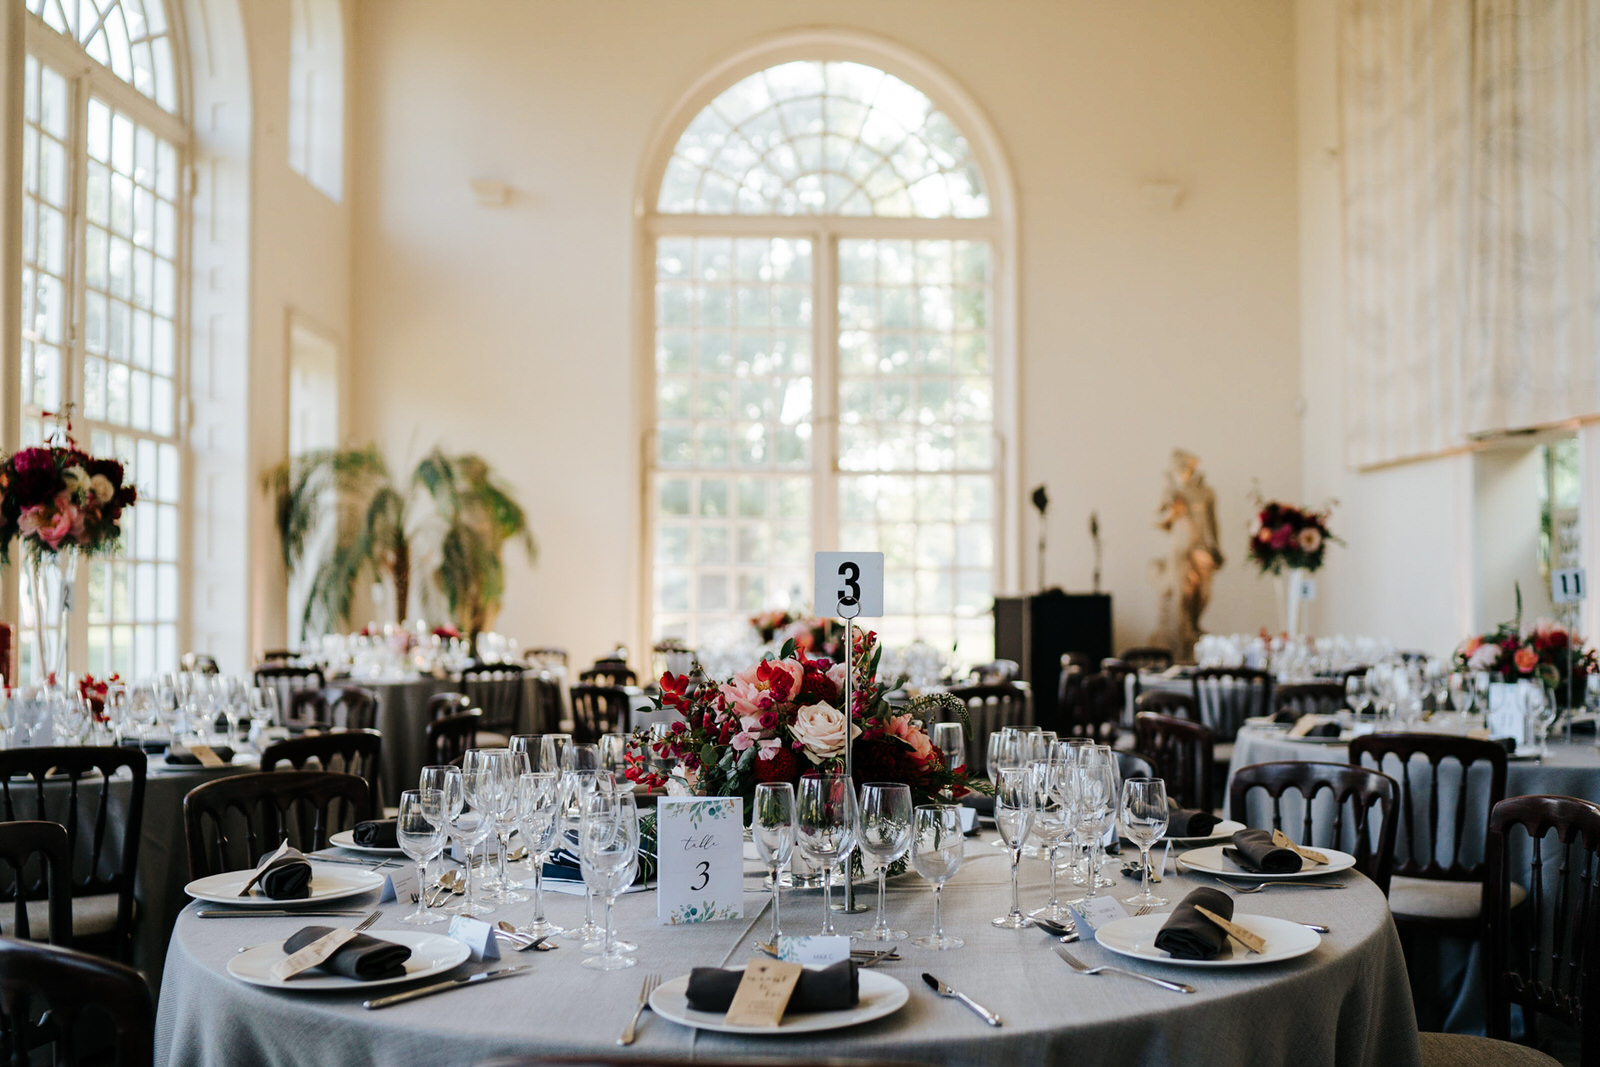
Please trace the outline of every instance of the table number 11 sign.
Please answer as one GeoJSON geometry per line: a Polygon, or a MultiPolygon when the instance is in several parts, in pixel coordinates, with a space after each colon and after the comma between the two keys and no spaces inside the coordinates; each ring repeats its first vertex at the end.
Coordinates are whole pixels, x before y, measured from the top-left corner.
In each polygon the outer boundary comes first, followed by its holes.
{"type": "Polygon", "coordinates": [[[1553,604],[1563,604],[1580,602],[1587,597],[1586,574],[1583,568],[1554,569],[1551,573],[1551,599],[1553,604]]]}
{"type": "Polygon", "coordinates": [[[743,917],[743,800],[739,797],[662,797],[658,802],[658,920],[667,924],[685,924],[743,917]]]}

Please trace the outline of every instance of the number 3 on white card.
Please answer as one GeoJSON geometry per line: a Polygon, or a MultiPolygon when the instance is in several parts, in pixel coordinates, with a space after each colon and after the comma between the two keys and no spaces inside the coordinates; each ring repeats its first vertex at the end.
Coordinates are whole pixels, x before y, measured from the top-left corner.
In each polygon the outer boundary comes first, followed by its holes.
{"type": "Polygon", "coordinates": [[[843,602],[847,596],[850,601],[859,604],[861,592],[859,580],[860,574],[860,568],[858,564],[852,561],[845,561],[838,567],[838,572],[843,580],[843,587],[839,593],[839,599],[843,602]]]}
{"type": "Polygon", "coordinates": [[[710,882],[710,863],[707,861],[701,861],[696,865],[699,878],[697,884],[691,885],[690,890],[693,892],[699,892],[704,890],[710,882]]]}
{"type": "Polygon", "coordinates": [[[833,552],[816,552],[815,559],[814,605],[816,613],[823,617],[843,617],[876,618],[884,615],[884,555],[876,552],[833,552]]]}

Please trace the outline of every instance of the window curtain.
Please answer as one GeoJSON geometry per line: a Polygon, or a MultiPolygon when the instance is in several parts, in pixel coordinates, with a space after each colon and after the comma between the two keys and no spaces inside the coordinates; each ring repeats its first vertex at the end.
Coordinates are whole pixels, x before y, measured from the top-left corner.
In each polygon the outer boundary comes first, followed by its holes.
{"type": "Polygon", "coordinates": [[[1346,394],[1346,458],[1359,467],[1416,458],[1462,446],[1474,435],[1600,415],[1600,85],[1600,2],[1580,0],[1343,0],[1340,15],[1340,93],[1343,151],[1346,394]]]}

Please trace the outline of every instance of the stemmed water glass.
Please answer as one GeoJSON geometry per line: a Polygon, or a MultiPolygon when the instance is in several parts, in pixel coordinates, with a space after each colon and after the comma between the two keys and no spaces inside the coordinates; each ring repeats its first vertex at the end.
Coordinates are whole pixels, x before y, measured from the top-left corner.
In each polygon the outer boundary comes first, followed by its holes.
{"type": "Polygon", "coordinates": [[[112,730],[112,741],[114,745],[121,745],[130,721],[129,695],[127,686],[119,681],[111,681],[107,685],[103,703],[103,712],[112,730]]]}
{"type": "Polygon", "coordinates": [[[443,796],[437,789],[407,790],[401,793],[396,826],[397,842],[406,855],[418,864],[418,896],[416,909],[402,918],[403,922],[414,924],[432,924],[444,921],[444,917],[433,913],[428,906],[427,864],[442,851],[445,841],[444,822],[442,812],[443,796]]]}
{"type": "Polygon", "coordinates": [[[1072,831],[1072,821],[1070,809],[1062,799],[1064,792],[1061,781],[1066,775],[1067,766],[1063,761],[1048,758],[1034,761],[1030,766],[1033,777],[1036,807],[1034,832],[1046,847],[1049,870],[1050,897],[1048,903],[1029,914],[1062,923],[1070,917],[1070,912],[1058,901],[1057,882],[1057,851],[1072,831]]]}
{"type": "Polygon", "coordinates": [[[252,724],[252,736],[258,749],[265,747],[262,742],[266,730],[279,724],[280,716],[277,691],[271,687],[252,687],[248,693],[249,718],[252,724]]]}
{"type": "Polygon", "coordinates": [[[830,936],[835,933],[831,904],[831,891],[834,865],[847,861],[857,842],[858,823],[855,791],[851,779],[843,774],[827,772],[810,772],[801,777],[797,800],[798,845],[806,859],[824,871],[824,902],[822,935],[830,936]]]}
{"type": "Polygon", "coordinates": [[[1032,829],[1036,809],[1032,773],[1025,767],[1001,770],[995,788],[994,818],[1002,839],[1011,852],[1011,908],[1007,915],[993,919],[993,926],[1019,930],[1034,925],[1033,920],[1020,911],[1019,898],[1018,871],[1023,847],[1032,829]]]}
{"type": "Polygon", "coordinates": [[[565,773],[593,773],[603,769],[598,745],[590,743],[565,745],[560,758],[560,769],[565,773]]]}
{"type": "Polygon", "coordinates": [[[628,744],[628,736],[622,733],[608,733],[600,736],[597,744],[600,767],[619,775],[625,771],[625,760],[628,744]]]}
{"type": "MultiPolygon", "coordinates": [[[[563,772],[559,778],[558,847],[565,845],[571,832],[580,831],[583,808],[586,797],[599,789],[598,774],[590,772],[563,772]]],[[[593,908],[594,893],[586,884],[584,923],[580,926],[564,930],[561,935],[565,939],[579,940],[586,943],[596,942],[602,932],[601,927],[594,921],[593,908]]],[[[553,735],[546,735],[547,741],[553,735]]]]}
{"type": "Polygon", "coordinates": [[[530,772],[519,775],[517,790],[517,819],[520,832],[533,866],[533,887],[534,918],[523,930],[536,937],[549,936],[562,932],[562,928],[546,920],[543,907],[542,890],[542,865],[554,842],[558,820],[560,798],[557,773],[549,772],[530,772]]]}
{"type": "Polygon", "coordinates": [[[1116,805],[1115,759],[1110,750],[1104,746],[1090,745],[1078,752],[1076,766],[1071,770],[1077,802],[1074,808],[1076,833],[1080,847],[1086,850],[1082,883],[1092,895],[1093,889],[1112,884],[1100,878],[1100,860],[1106,819],[1114,814],[1116,805]]]}
{"type": "Polygon", "coordinates": [[[530,899],[524,894],[516,891],[507,874],[506,863],[510,836],[516,828],[517,788],[520,773],[530,769],[525,753],[513,753],[505,749],[487,751],[488,793],[486,799],[488,810],[494,819],[494,830],[498,846],[498,868],[494,891],[488,898],[500,903],[517,903],[530,899]]]}
{"type": "Polygon", "coordinates": [[[539,770],[559,773],[564,770],[563,756],[566,749],[573,742],[570,734],[553,733],[543,735],[540,745],[539,770]]]}
{"type": "Polygon", "coordinates": [[[891,929],[886,921],[884,911],[887,871],[889,866],[906,854],[911,842],[913,805],[909,786],[896,783],[865,783],[862,788],[860,818],[860,844],[863,851],[878,862],[878,899],[876,919],[871,929],[856,931],[852,936],[858,940],[884,941],[905,939],[907,931],[891,929]]]}
{"type": "Polygon", "coordinates": [[[965,844],[958,807],[944,805],[918,806],[914,809],[911,854],[912,865],[919,875],[933,884],[934,902],[934,925],[931,934],[913,939],[912,943],[920,947],[936,950],[957,949],[965,943],[961,938],[945,935],[942,925],[941,895],[944,883],[956,874],[962,863],[965,844]]]}
{"type": "Polygon", "coordinates": [[[793,786],[787,782],[763,782],[756,785],[753,801],[752,836],[759,857],[772,873],[772,943],[776,949],[777,941],[782,935],[779,906],[781,870],[789,861],[796,839],[795,813],[796,803],[793,786]]]}
{"type": "Polygon", "coordinates": [[[477,846],[485,842],[493,825],[493,819],[485,805],[490,785],[490,772],[485,761],[473,761],[474,750],[467,750],[460,778],[463,802],[451,820],[452,835],[464,846],[465,894],[460,910],[462,914],[473,916],[494,913],[495,907],[475,899],[473,883],[474,857],[477,846]]]}
{"type": "Polygon", "coordinates": [[[1164,781],[1158,778],[1132,777],[1123,782],[1121,797],[1119,827],[1122,834],[1139,847],[1141,856],[1141,892],[1124,899],[1126,903],[1139,907],[1158,907],[1168,903],[1166,898],[1155,895],[1150,888],[1150,850],[1154,843],[1165,835],[1169,820],[1169,812],[1164,781]]]}
{"type": "Polygon", "coordinates": [[[1542,684],[1536,682],[1524,687],[1523,694],[1525,719],[1533,729],[1534,739],[1537,743],[1537,753],[1540,758],[1548,757],[1548,734],[1557,716],[1556,704],[1551,694],[1542,684]]]}
{"type": "Polygon", "coordinates": [[[584,796],[580,829],[580,854],[581,868],[586,886],[603,899],[605,918],[600,952],[583,960],[582,965],[593,969],[610,970],[632,967],[637,961],[623,953],[614,937],[613,914],[616,897],[634,880],[637,871],[639,840],[639,827],[634,798],[628,790],[598,789],[584,796]]]}

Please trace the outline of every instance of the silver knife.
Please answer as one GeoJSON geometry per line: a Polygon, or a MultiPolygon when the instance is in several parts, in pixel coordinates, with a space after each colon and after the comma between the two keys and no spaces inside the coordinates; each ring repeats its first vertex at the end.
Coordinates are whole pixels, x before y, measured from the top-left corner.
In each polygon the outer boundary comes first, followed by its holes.
{"type": "Polygon", "coordinates": [[[531,970],[533,965],[518,965],[446,980],[399,993],[364,1001],[362,1006],[367,1009],[379,1009],[448,990],[499,978],[511,976],[531,970]]]}
{"type": "Polygon", "coordinates": [[[276,917],[344,917],[360,916],[366,914],[363,910],[318,910],[230,909],[228,910],[200,910],[196,913],[202,918],[253,918],[276,917]]]}
{"type": "Polygon", "coordinates": [[[957,991],[925,971],[921,976],[926,984],[942,997],[957,999],[973,1011],[989,1025],[997,1028],[1002,1025],[1000,1015],[984,1007],[965,994],[957,991]]]}

